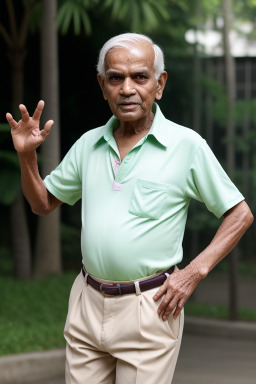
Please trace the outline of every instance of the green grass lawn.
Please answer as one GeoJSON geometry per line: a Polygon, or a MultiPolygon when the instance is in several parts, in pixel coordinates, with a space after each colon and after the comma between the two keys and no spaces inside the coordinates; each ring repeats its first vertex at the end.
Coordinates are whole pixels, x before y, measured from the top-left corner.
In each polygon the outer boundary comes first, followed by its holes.
{"type": "MultiPolygon", "coordinates": [[[[208,318],[224,319],[228,319],[229,315],[228,311],[228,307],[224,305],[217,305],[207,304],[193,303],[192,301],[188,301],[185,305],[185,315],[208,318]]],[[[239,320],[242,321],[256,322],[256,309],[240,308],[239,311],[239,320]]]]}
{"type": "MultiPolygon", "coordinates": [[[[38,280],[26,281],[18,281],[11,278],[0,276],[0,295],[1,299],[0,316],[0,355],[28,352],[57,348],[61,348],[65,346],[65,342],[63,334],[68,305],[69,292],[77,273],[73,272],[69,272],[59,276],[54,276],[38,280]]],[[[185,304],[185,315],[209,317],[214,318],[228,318],[228,311],[225,306],[204,304],[196,304],[191,301],[185,304]]],[[[256,310],[240,309],[240,319],[248,321],[256,321],[256,310]]]]}
{"type": "Polygon", "coordinates": [[[58,276],[53,276],[38,280],[26,281],[16,281],[9,277],[0,277],[0,295],[1,299],[0,320],[0,355],[18,353],[64,347],[63,330],[67,312],[69,293],[76,274],[71,272],[58,276]]]}

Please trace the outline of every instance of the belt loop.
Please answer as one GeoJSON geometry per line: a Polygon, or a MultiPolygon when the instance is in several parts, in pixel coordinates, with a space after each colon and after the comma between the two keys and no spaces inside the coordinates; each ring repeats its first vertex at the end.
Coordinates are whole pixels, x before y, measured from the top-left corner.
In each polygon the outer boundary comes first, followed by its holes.
{"type": "Polygon", "coordinates": [[[119,293],[120,297],[122,294],[122,293],[120,284],[117,284],[117,286],[119,293]]]}
{"type": "Polygon", "coordinates": [[[139,295],[141,295],[141,293],[140,286],[138,281],[135,281],[134,283],[137,297],[139,295]]]}
{"type": "Polygon", "coordinates": [[[85,278],[84,276],[85,282],[85,283],[88,287],[88,273],[86,270],[85,274],[85,278]]]}
{"type": "Polygon", "coordinates": [[[167,279],[170,275],[170,274],[166,272],[165,274],[167,279]]]}

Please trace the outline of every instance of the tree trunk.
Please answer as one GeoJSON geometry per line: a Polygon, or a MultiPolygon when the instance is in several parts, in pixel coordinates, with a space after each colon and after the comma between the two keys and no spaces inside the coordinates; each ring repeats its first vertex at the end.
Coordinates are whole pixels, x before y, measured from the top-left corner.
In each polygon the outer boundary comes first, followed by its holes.
{"type": "MultiPolygon", "coordinates": [[[[212,108],[213,102],[212,95],[208,92],[207,91],[206,100],[206,140],[210,147],[213,148],[213,115],[212,108]]],[[[212,60],[210,57],[206,62],[206,74],[208,79],[213,79],[213,65],[212,60]]]]}
{"type": "MultiPolygon", "coordinates": [[[[236,92],[235,61],[231,54],[230,41],[230,34],[232,22],[232,0],[222,0],[224,21],[223,36],[224,45],[225,67],[227,97],[227,113],[226,128],[227,132],[226,136],[227,142],[227,166],[229,174],[233,177],[235,168],[235,148],[234,144],[235,126],[235,119],[234,115],[236,92]]],[[[229,316],[231,320],[238,320],[238,251],[236,247],[230,255],[229,282],[229,316]]]]}
{"type": "MultiPolygon", "coordinates": [[[[250,58],[245,59],[245,69],[244,67],[245,75],[245,82],[244,86],[245,92],[244,99],[245,103],[245,107],[243,123],[243,139],[247,146],[249,142],[250,122],[250,111],[249,102],[251,101],[252,87],[252,63],[250,58]]],[[[243,154],[242,166],[243,174],[243,193],[246,198],[250,198],[249,193],[249,152],[247,147],[243,154]]]]}
{"type": "MultiPolygon", "coordinates": [[[[242,165],[242,185],[243,187],[242,192],[248,202],[251,203],[252,201],[252,194],[253,188],[250,188],[250,165],[249,142],[249,137],[251,125],[251,117],[250,102],[252,98],[252,63],[251,58],[246,58],[245,61],[244,72],[245,72],[244,95],[245,108],[244,112],[243,125],[242,127],[243,131],[243,139],[245,144],[245,148],[243,152],[242,165]]],[[[244,248],[245,256],[248,257],[252,251],[252,245],[254,242],[254,232],[250,230],[247,236],[247,241],[244,242],[244,248]]]]}
{"type": "MultiPolygon", "coordinates": [[[[201,68],[201,59],[199,54],[197,38],[197,32],[200,27],[200,13],[201,9],[199,0],[196,0],[194,5],[195,7],[194,12],[196,21],[194,30],[195,38],[194,50],[193,61],[193,81],[194,85],[193,90],[194,88],[193,107],[193,129],[200,134],[201,130],[201,68]]],[[[198,230],[192,230],[191,235],[191,249],[194,256],[198,255],[199,251],[199,235],[198,230]]],[[[195,299],[196,292],[193,297],[195,299]]]]}
{"type": "MultiPolygon", "coordinates": [[[[31,276],[31,248],[29,231],[26,214],[24,200],[21,189],[12,205],[10,210],[11,234],[12,243],[11,245],[14,262],[14,277],[21,279],[29,279],[31,276]]],[[[21,49],[13,49],[8,51],[8,57],[10,61],[12,70],[12,113],[16,120],[20,120],[20,115],[18,107],[23,101],[24,89],[24,69],[25,51],[21,49]]]]}
{"type": "Polygon", "coordinates": [[[198,47],[197,36],[198,29],[200,28],[200,15],[201,11],[200,0],[195,0],[195,11],[196,23],[194,31],[195,35],[194,53],[193,58],[193,66],[194,82],[194,86],[193,109],[193,128],[196,132],[200,133],[201,129],[201,71],[202,73],[201,64],[201,60],[198,47]]]}
{"type": "MultiPolygon", "coordinates": [[[[45,102],[45,107],[43,115],[44,121],[54,119],[54,125],[51,132],[41,149],[43,163],[42,164],[42,174],[44,178],[49,173],[59,164],[60,158],[59,131],[59,95],[58,72],[58,45],[56,20],[57,4],[57,0],[43,0],[43,14],[41,36],[41,80],[42,98],[45,102]]],[[[60,243],[60,210],[58,209],[47,216],[39,218],[37,234],[35,263],[34,274],[36,277],[49,275],[55,273],[60,273],[62,269],[60,243]]]]}

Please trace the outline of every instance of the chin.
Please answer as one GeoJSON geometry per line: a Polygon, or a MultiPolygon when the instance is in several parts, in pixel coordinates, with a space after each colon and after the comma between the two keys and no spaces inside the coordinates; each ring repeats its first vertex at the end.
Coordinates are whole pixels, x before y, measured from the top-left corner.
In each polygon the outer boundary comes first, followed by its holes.
{"type": "Polygon", "coordinates": [[[127,113],[116,111],[112,111],[115,116],[116,116],[118,120],[123,121],[136,121],[141,119],[142,117],[143,119],[143,115],[137,113],[131,112],[125,112],[127,113]]]}

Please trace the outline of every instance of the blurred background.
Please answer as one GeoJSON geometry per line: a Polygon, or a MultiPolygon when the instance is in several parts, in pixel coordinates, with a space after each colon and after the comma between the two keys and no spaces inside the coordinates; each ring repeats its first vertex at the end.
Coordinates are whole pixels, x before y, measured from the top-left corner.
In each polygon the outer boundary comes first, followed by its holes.
{"type": "MultiPolygon", "coordinates": [[[[112,114],[102,96],[96,77],[96,65],[99,50],[107,39],[119,33],[136,32],[147,34],[164,49],[168,81],[160,107],[167,118],[193,129],[205,138],[228,174],[244,195],[255,216],[256,158],[256,35],[255,27],[256,0],[113,0],[19,0],[1,0],[0,5],[0,130],[0,286],[2,309],[0,324],[0,354],[13,353],[63,346],[62,328],[64,324],[70,287],[81,266],[80,239],[80,202],[73,207],[65,206],[47,217],[35,217],[21,194],[19,165],[5,117],[6,112],[11,112],[19,120],[18,105],[23,102],[32,113],[41,97],[46,103],[42,120],[54,119],[55,123],[51,133],[38,153],[39,168],[43,176],[53,170],[71,146],[85,131],[104,124],[112,114]]],[[[253,225],[230,256],[217,267],[201,290],[196,291],[187,306],[188,312],[194,315],[256,321],[256,312],[251,293],[256,281],[255,241],[256,229],[253,225]],[[240,298],[243,291],[246,299],[240,298]]],[[[211,240],[220,223],[201,203],[192,202],[184,242],[184,258],[181,267],[189,263],[211,240]]]]}

